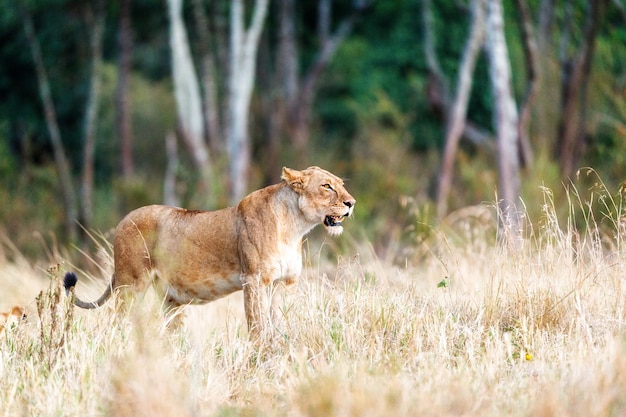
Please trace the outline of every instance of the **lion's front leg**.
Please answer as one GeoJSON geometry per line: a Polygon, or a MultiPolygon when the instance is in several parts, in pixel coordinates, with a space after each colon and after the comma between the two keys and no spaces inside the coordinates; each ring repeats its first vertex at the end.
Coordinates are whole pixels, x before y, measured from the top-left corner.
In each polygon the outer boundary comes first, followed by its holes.
{"type": "Polygon", "coordinates": [[[292,292],[295,289],[298,278],[297,276],[289,276],[273,283],[267,287],[269,316],[270,326],[273,332],[277,332],[281,333],[287,331],[287,320],[286,315],[289,308],[289,304],[287,300],[288,294],[292,292]]]}
{"type": "Polygon", "coordinates": [[[254,274],[242,276],[245,313],[249,331],[250,339],[255,341],[259,341],[266,338],[270,330],[269,321],[269,299],[267,289],[268,285],[263,281],[260,274],[254,274]]]}

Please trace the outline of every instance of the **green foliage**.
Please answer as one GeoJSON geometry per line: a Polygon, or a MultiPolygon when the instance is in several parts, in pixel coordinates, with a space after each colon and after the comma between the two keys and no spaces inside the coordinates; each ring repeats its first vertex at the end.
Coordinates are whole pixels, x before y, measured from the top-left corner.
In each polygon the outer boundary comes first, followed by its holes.
{"type": "MultiPolygon", "coordinates": [[[[52,96],[61,129],[61,133],[71,159],[77,163],[80,159],[80,140],[85,98],[87,91],[87,59],[88,43],[84,34],[85,27],[81,14],[84,10],[84,3],[67,0],[25,2],[32,17],[37,38],[41,46],[44,64],[48,74],[52,96]]],[[[32,55],[25,37],[21,17],[17,12],[18,7],[14,4],[6,7],[15,9],[7,14],[0,24],[0,39],[12,39],[12,42],[0,42],[0,61],[7,64],[0,67],[0,96],[4,98],[0,102],[0,119],[9,121],[10,134],[9,138],[13,148],[20,149],[37,162],[49,157],[50,150],[49,137],[41,108],[41,104],[32,55]],[[23,148],[28,141],[28,150],[23,148]]]]}
{"type": "MultiPolygon", "coordinates": [[[[131,116],[131,120],[133,139],[133,154],[136,170],[146,176],[158,178],[159,187],[162,182],[163,168],[166,164],[165,139],[168,132],[174,129],[176,122],[175,106],[170,83],[166,81],[152,81],[143,76],[141,72],[133,72],[130,79],[131,116]]],[[[109,103],[115,103],[115,96],[117,85],[117,67],[111,64],[104,64],[103,74],[100,111],[99,118],[96,157],[96,180],[101,184],[109,184],[119,173],[121,145],[118,139],[116,113],[116,108],[109,103]]]]}
{"type": "Polygon", "coordinates": [[[587,138],[587,152],[585,162],[590,166],[596,168],[600,175],[612,186],[619,185],[626,177],[626,52],[621,48],[615,48],[614,44],[626,42],[626,29],[622,26],[603,35],[596,48],[596,57],[593,68],[593,82],[597,87],[589,90],[590,111],[587,115],[590,134],[587,138]]]}
{"type": "Polygon", "coordinates": [[[430,233],[429,228],[421,226],[433,222],[432,214],[429,210],[429,194],[432,178],[430,173],[434,171],[437,160],[436,155],[417,156],[409,151],[409,128],[410,120],[384,91],[379,91],[366,103],[353,102],[354,114],[359,117],[357,125],[359,129],[351,149],[352,161],[349,170],[347,186],[349,190],[358,190],[355,219],[368,239],[377,242],[378,255],[402,262],[406,259],[403,246],[430,233]]]}
{"type": "Polygon", "coordinates": [[[131,179],[120,179],[115,185],[115,194],[117,195],[120,206],[118,210],[122,213],[128,212],[136,208],[154,203],[159,201],[160,187],[154,187],[149,180],[144,180],[137,178],[133,178],[131,179]]]}
{"type": "Polygon", "coordinates": [[[53,166],[48,165],[43,167],[31,166],[18,169],[13,159],[10,164],[16,167],[16,171],[12,171],[8,176],[0,176],[0,195],[10,196],[10,204],[0,204],[0,232],[10,236],[13,243],[27,256],[41,256],[41,239],[63,235],[63,221],[62,200],[58,192],[57,176],[53,166]]]}
{"type": "Polygon", "coordinates": [[[3,121],[0,120],[0,180],[4,186],[9,186],[12,181],[7,181],[14,172],[16,168],[16,164],[13,156],[8,146],[8,140],[5,139],[8,137],[8,121],[5,120],[3,121]]]}
{"type": "MultiPolygon", "coordinates": [[[[162,202],[162,168],[165,164],[164,135],[174,124],[175,116],[173,98],[166,83],[148,81],[136,73],[131,82],[133,105],[132,123],[135,138],[134,151],[137,171],[142,175],[135,178],[125,179],[117,177],[119,163],[120,145],[116,139],[115,108],[107,104],[113,102],[117,82],[116,67],[107,63],[103,68],[102,91],[95,159],[96,179],[96,189],[94,195],[94,222],[92,226],[97,230],[108,229],[114,226],[126,212],[142,205],[162,202]]],[[[23,167],[19,167],[18,156],[10,147],[12,121],[0,117],[0,194],[11,197],[11,204],[0,205],[0,217],[1,231],[8,234],[16,245],[28,256],[34,256],[42,251],[40,238],[35,237],[33,233],[41,233],[45,236],[62,237],[64,233],[63,226],[64,213],[55,168],[52,164],[34,165],[27,160],[28,154],[24,156],[23,167]]],[[[36,141],[20,138],[21,142],[31,147],[30,155],[34,157],[38,150],[36,141]]],[[[73,154],[79,154],[81,147],[76,147],[73,154]]],[[[82,164],[74,164],[77,172],[82,164]]]]}
{"type": "MultiPolygon", "coordinates": [[[[382,91],[405,116],[411,118],[411,122],[403,128],[413,128],[416,110],[427,108],[423,95],[424,77],[421,52],[419,43],[421,28],[415,24],[415,16],[419,16],[419,10],[416,2],[401,1],[397,2],[374,2],[372,7],[363,17],[354,34],[343,43],[325,76],[320,90],[317,111],[320,123],[332,140],[336,142],[355,137],[356,132],[354,124],[363,118],[356,112],[375,104],[382,91]]],[[[423,147],[428,143],[434,144],[439,142],[423,135],[418,135],[414,138],[416,145],[423,147]]],[[[411,143],[411,137],[404,138],[411,143]]]]}

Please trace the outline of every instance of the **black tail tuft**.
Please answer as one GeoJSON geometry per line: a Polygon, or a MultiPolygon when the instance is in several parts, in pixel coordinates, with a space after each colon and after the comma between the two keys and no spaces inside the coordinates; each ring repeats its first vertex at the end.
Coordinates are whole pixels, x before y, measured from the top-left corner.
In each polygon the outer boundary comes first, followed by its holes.
{"type": "Polygon", "coordinates": [[[72,287],[74,287],[77,283],[78,279],[75,273],[71,272],[67,272],[64,277],[63,284],[63,285],[65,289],[68,294],[72,287]]]}

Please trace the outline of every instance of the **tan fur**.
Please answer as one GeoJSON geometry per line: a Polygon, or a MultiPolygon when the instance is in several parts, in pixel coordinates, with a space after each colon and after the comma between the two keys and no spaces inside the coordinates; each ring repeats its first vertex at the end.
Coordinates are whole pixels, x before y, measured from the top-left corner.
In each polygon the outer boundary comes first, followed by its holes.
{"type": "MultiPolygon", "coordinates": [[[[215,211],[196,211],[157,205],[142,207],[128,214],[117,226],[114,239],[114,254],[115,272],[110,286],[98,301],[89,304],[75,297],[75,304],[86,309],[104,304],[114,289],[129,288],[141,293],[152,283],[164,297],[169,307],[174,308],[191,303],[206,303],[243,289],[244,293],[244,304],[249,330],[257,335],[266,327],[268,303],[267,287],[279,281],[295,282],[302,270],[302,237],[321,222],[333,236],[342,233],[341,220],[351,215],[356,201],[346,190],[342,180],[329,172],[317,167],[311,167],[301,171],[283,168],[280,183],[255,191],[243,199],[237,206],[215,211]]],[[[66,282],[66,290],[70,290],[76,282],[66,282]]]]}
{"type": "Polygon", "coordinates": [[[21,320],[25,318],[25,309],[20,306],[14,306],[10,311],[4,312],[0,312],[0,335],[2,335],[5,328],[9,328],[14,325],[18,324],[21,320]]]}

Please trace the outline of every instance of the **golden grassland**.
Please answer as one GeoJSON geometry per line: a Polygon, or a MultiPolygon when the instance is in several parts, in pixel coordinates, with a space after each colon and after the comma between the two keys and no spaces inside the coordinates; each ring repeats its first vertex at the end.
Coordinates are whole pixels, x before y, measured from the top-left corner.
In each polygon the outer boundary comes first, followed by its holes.
{"type": "MultiPolygon", "coordinates": [[[[534,226],[529,223],[523,245],[515,252],[489,242],[495,227],[478,225],[465,215],[451,228],[435,230],[431,238],[421,244],[419,260],[399,267],[376,258],[366,243],[353,244],[353,254],[329,265],[317,258],[324,247],[312,250],[302,282],[278,300],[285,320],[275,330],[275,340],[257,347],[248,342],[240,293],[205,306],[188,306],[183,328],[168,331],[156,298],[149,294],[126,315],[117,317],[112,303],[93,311],[73,310],[58,285],[65,266],[39,270],[17,256],[4,255],[0,263],[0,308],[6,309],[13,303],[27,304],[29,318],[0,337],[0,416],[86,416],[391,416],[626,416],[626,255],[622,240],[626,237],[621,198],[600,201],[606,209],[603,219],[594,219],[584,203],[578,209],[587,226],[584,231],[574,233],[572,214],[567,225],[558,225],[549,191],[543,216],[534,226]]],[[[98,277],[92,285],[78,284],[80,294],[95,296],[105,284],[98,277]]]]}

